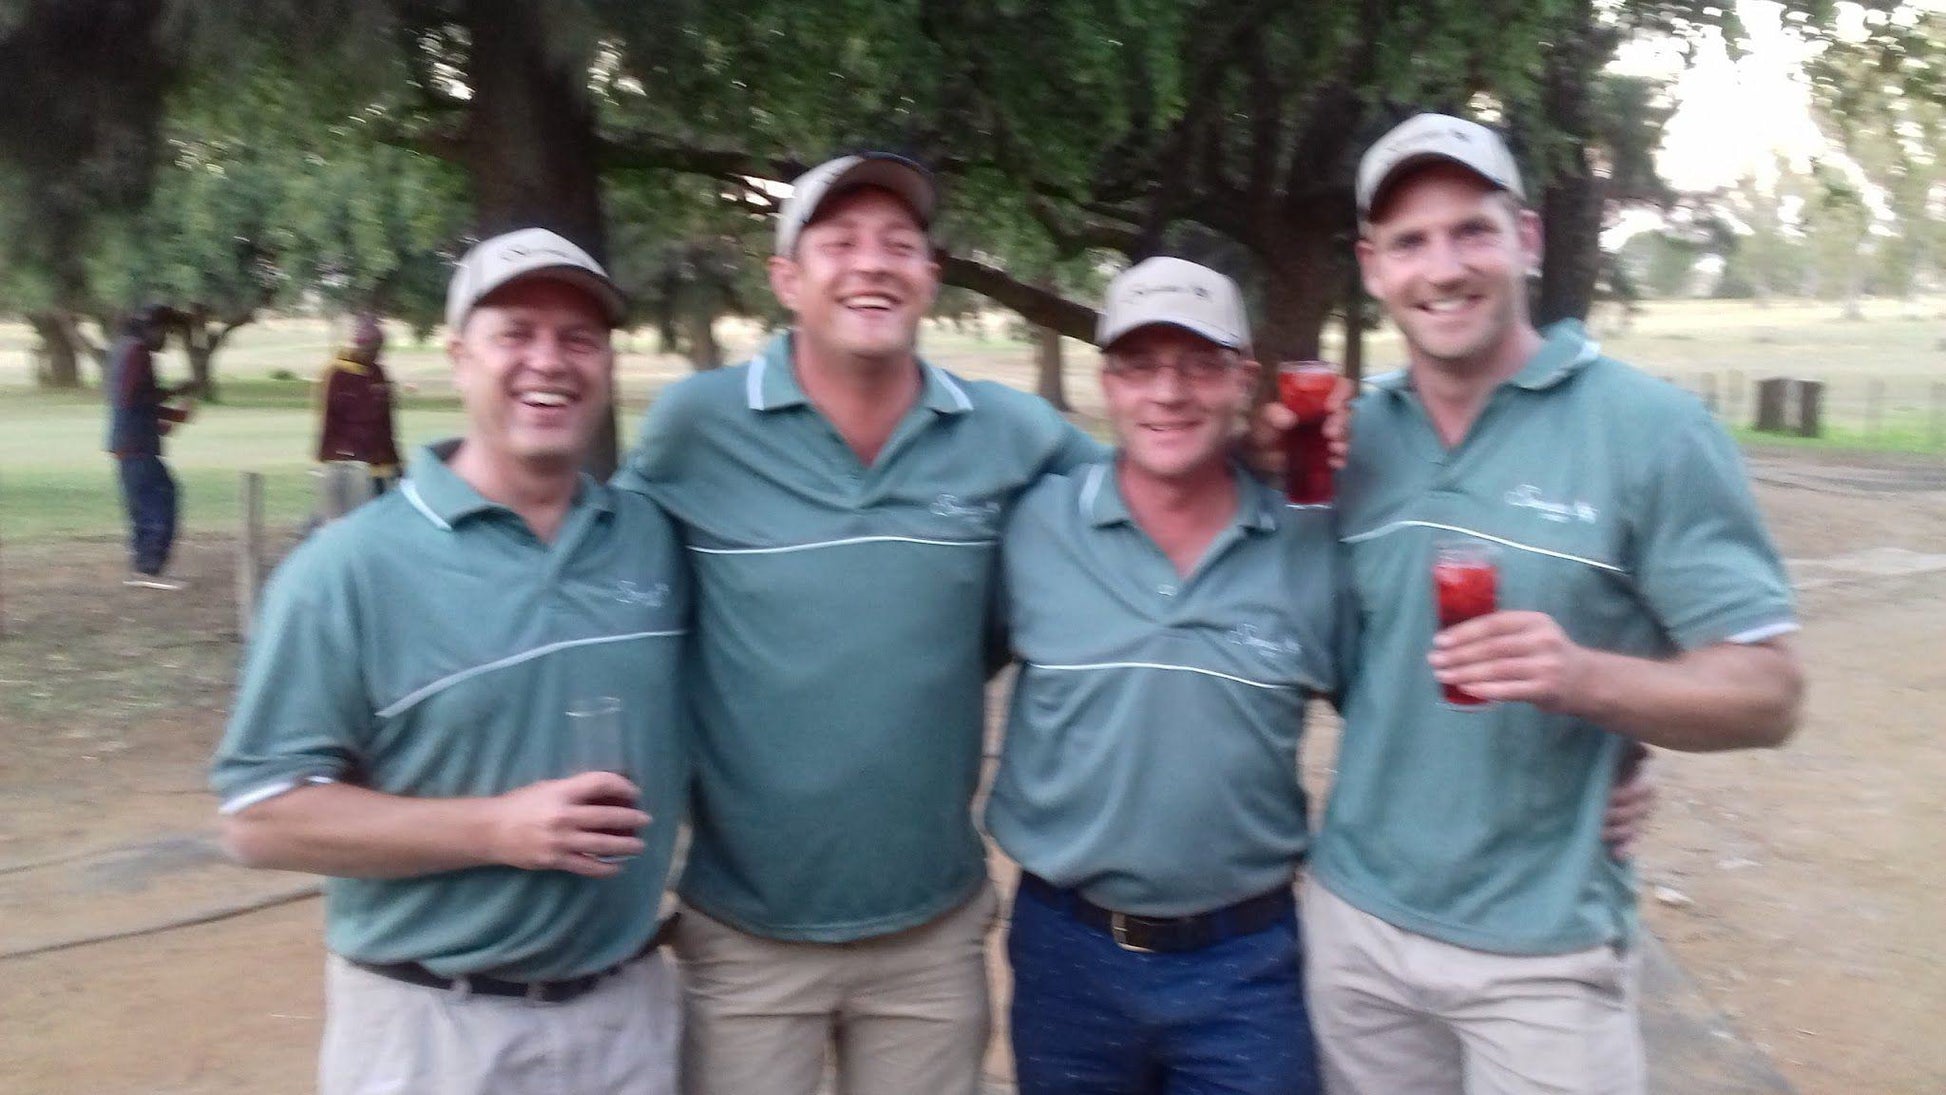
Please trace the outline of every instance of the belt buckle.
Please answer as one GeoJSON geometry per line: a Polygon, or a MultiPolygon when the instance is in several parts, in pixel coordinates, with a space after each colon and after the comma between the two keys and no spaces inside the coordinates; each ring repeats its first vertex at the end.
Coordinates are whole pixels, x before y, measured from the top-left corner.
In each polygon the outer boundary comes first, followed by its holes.
{"type": "Polygon", "coordinates": [[[1110,914],[1110,930],[1113,940],[1118,947],[1126,951],[1143,954],[1158,953],[1152,949],[1129,943],[1127,937],[1127,916],[1117,911],[1110,914]]]}

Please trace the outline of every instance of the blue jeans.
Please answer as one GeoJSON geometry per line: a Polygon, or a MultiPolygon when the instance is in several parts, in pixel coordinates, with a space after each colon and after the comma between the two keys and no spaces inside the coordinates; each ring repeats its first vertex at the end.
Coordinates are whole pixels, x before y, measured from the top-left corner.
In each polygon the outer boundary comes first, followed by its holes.
{"type": "Polygon", "coordinates": [[[1314,1045],[1303,995],[1299,930],[1293,914],[1260,931],[1195,951],[1151,954],[1122,950],[1109,935],[1024,890],[1016,897],[1007,948],[1015,982],[1010,1024],[1020,1095],[1313,1095],[1320,1090],[1314,1045]]]}
{"type": "Polygon", "coordinates": [[[157,454],[122,456],[118,460],[123,499],[130,526],[131,567],[137,573],[159,576],[168,563],[175,537],[178,507],[176,482],[157,454]]]}

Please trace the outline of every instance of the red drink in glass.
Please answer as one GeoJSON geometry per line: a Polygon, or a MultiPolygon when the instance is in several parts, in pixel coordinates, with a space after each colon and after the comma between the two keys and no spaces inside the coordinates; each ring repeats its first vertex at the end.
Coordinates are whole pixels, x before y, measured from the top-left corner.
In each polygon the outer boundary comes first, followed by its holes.
{"type": "MultiPolygon", "coordinates": [[[[1497,566],[1495,550],[1490,543],[1473,540],[1444,540],[1436,544],[1432,575],[1439,627],[1443,629],[1497,610],[1497,566]]],[[[1445,702],[1463,706],[1477,706],[1488,702],[1453,684],[1443,684],[1442,691],[1445,702]]]]}
{"type": "Polygon", "coordinates": [[[1323,427],[1328,414],[1328,401],[1341,375],[1333,364],[1319,361],[1296,361],[1279,364],[1277,378],[1280,402],[1297,417],[1297,422],[1286,435],[1286,494],[1289,502],[1302,505],[1330,504],[1334,498],[1333,475],[1323,427]]]}

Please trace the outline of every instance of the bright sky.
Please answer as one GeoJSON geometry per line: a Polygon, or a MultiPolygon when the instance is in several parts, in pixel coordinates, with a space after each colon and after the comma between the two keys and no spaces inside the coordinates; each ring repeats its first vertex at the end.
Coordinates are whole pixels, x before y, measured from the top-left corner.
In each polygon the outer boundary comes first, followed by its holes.
{"type": "Polygon", "coordinates": [[[1809,85],[1799,70],[1810,52],[1802,40],[1784,30],[1781,5],[1770,0],[1741,0],[1735,5],[1746,35],[1742,56],[1733,61],[1718,35],[1696,46],[1692,64],[1685,70],[1676,48],[1666,43],[1634,43],[1622,51],[1615,68],[1626,73],[1676,78],[1669,91],[1679,106],[1665,129],[1665,141],[1658,155],[1658,168],[1665,179],[1678,190],[1704,190],[1733,185],[1746,174],[1769,180],[1774,156],[1780,153],[1802,166],[1809,157],[1824,150],[1826,144],[1809,115],[1809,85]]]}

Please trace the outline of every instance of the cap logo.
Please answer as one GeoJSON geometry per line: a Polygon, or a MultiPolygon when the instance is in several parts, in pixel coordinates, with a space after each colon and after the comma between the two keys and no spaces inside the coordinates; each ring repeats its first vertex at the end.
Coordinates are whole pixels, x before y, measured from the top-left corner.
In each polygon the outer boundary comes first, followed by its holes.
{"type": "Polygon", "coordinates": [[[531,247],[515,244],[503,248],[500,254],[501,259],[508,259],[533,255],[545,255],[571,259],[575,257],[568,252],[559,248],[549,246],[537,247],[531,247]]]}
{"type": "Polygon", "coordinates": [[[1211,294],[1206,287],[1197,285],[1158,284],[1160,285],[1133,285],[1128,291],[1129,297],[1137,299],[1159,293],[1185,293],[1203,300],[1211,300],[1211,294]]]}

